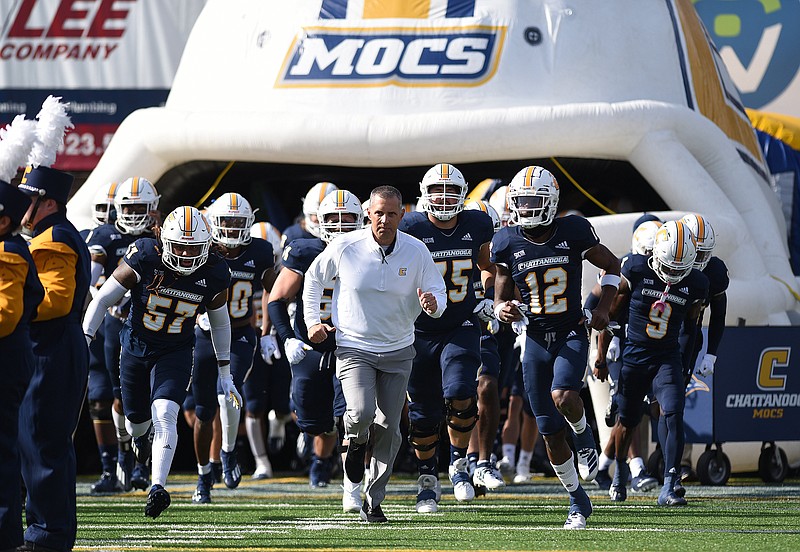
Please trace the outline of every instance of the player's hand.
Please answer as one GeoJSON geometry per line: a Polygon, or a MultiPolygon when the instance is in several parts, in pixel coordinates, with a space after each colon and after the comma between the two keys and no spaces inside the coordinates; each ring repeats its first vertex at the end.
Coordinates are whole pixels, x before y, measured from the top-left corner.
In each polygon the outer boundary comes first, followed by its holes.
{"type": "Polygon", "coordinates": [[[606,356],[607,361],[616,362],[619,358],[620,350],[620,341],[618,336],[614,336],[609,344],[606,356]]]}
{"type": "Polygon", "coordinates": [[[284,350],[288,361],[292,366],[303,360],[306,355],[306,351],[312,350],[312,347],[300,340],[295,338],[289,338],[284,343],[284,350]]]}
{"type": "Polygon", "coordinates": [[[335,329],[333,326],[323,323],[316,324],[308,329],[308,334],[309,340],[313,343],[321,343],[328,337],[329,333],[335,331],[335,329]]]}
{"type": "Polygon", "coordinates": [[[501,322],[508,323],[524,319],[525,317],[519,307],[519,303],[516,301],[506,301],[495,304],[494,313],[496,319],[501,322]]]}
{"type": "Polygon", "coordinates": [[[598,331],[604,330],[609,324],[609,312],[605,309],[598,308],[591,311],[587,309],[584,310],[586,318],[586,323],[589,327],[598,331]]]}
{"type": "Polygon", "coordinates": [[[231,375],[228,374],[220,376],[220,380],[223,394],[229,402],[231,402],[236,409],[241,409],[243,402],[241,395],[236,388],[231,375]]]}
{"type": "Polygon", "coordinates": [[[478,303],[473,312],[478,315],[479,319],[484,322],[488,322],[495,319],[493,308],[494,302],[490,299],[481,299],[478,303]]]}
{"type": "Polygon", "coordinates": [[[204,331],[210,331],[210,323],[207,312],[203,312],[203,313],[197,316],[196,322],[199,328],[204,331]]]}
{"type": "Polygon", "coordinates": [[[604,358],[603,360],[595,362],[592,371],[593,376],[598,380],[602,382],[606,381],[608,378],[608,367],[604,358]]]}
{"type": "Polygon", "coordinates": [[[422,308],[426,313],[430,315],[436,312],[438,305],[436,298],[432,293],[428,292],[424,292],[419,288],[417,288],[419,302],[422,308]]]}
{"type": "Polygon", "coordinates": [[[696,373],[700,376],[705,378],[714,374],[714,367],[716,359],[716,355],[705,354],[701,362],[700,366],[696,369],[696,373]]]}
{"type": "Polygon", "coordinates": [[[268,334],[260,338],[261,355],[266,364],[272,365],[272,358],[279,359],[281,358],[281,354],[277,340],[275,336],[268,334]]]}

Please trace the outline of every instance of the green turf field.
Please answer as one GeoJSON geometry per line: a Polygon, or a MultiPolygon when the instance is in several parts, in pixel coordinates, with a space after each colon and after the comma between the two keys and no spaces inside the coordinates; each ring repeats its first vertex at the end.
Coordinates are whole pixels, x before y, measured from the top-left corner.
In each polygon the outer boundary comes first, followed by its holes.
{"type": "Polygon", "coordinates": [[[611,503],[606,494],[588,485],[595,509],[586,531],[561,530],[567,511],[566,491],[552,479],[537,479],[530,485],[512,486],[466,505],[457,504],[446,485],[438,514],[415,514],[413,507],[417,483],[409,477],[393,479],[383,508],[391,523],[380,525],[361,523],[356,514],[342,514],[340,486],[310,490],[305,479],[283,478],[257,483],[246,480],[233,492],[217,484],[211,505],[195,506],[190,503],[196,475],[170,478],[171,506],[156,521],[143,517],[144,491],[106,497],[89,495],[89,480],[78,482],[78,550],[390,550],[695,550],[800,551],[800,479],[769,487],[755,479],[735,479],[725,487],[687,486],[688,507],[668,509],[655,506],[656,494],[631,495],[624,504],[611,503]]]}

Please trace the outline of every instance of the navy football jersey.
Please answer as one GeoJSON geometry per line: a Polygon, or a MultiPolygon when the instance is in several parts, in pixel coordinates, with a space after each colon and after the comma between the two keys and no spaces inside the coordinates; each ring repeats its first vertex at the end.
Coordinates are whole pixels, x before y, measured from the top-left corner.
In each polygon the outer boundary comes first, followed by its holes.
{"type": "MultiPolygon", "coordinates": [[[[303,275],[306,272],[314,260],[325,249],[326,245],[320,238],[298,239],[291,242],[283,248],[283,267],[303,275]]],[[[324,342],[317,344],[311,343],[308,338],[308,331],[303,316],[302,287],[296,298],[296,313],[294,323],[296,337],[312,346],[317,351],[331,351],[336,348],[335,339],[335,332],[331,332],[324,342]]],[[[320,304],[320,318],[322,323],[331,324],[333,288],[324,288],[320,304]]],[[[305,286],[305,279],[302,285],[305,286]]]]}
{"type": "Polygon", "coordinates": [[[311,233],[303,229],[300,223],[295,223],[285,229],[282,235],[281,246],[283,247],[295,240],[302,239],[318,239],[311,233]]]}
{"type": "Polygon", "coordinates": [[[632,254],[622,266],[622,274],[627,280],[631,288],[627,333],[627,340],[643,347],[660,350],[671,349],[678,350],[679,344],[678,339],[682,323],[692,304],[706,299],[710,283],[704,274],[694,268],[683,280],[671,286],[665,301],[667,306],[662,313],[653,308],[653,304],[660,299],[666,285],[648,265],[648,256],[632,254]]]}
{"type": "Polygon", "coordinates": [[[508,268],[517,287],[521,293],[523,304],[527,306],[529,322],[528,330],[534,332],[550,332],[574,329],[583,315],[581,294],[582,278],[582,262],[586,252],[600,242],[589,221],[582,217],[571,215],[554,220],[555,232],[545,243],[538,244],[525,237],[522,227],[510,226],[502,228],[496,233],[491,244],[491,260],[508,268]]]}
{"type": "Polygon", "coordinates": [[[103,274],[106,278],[110,277],[113,272],[122,260],[127,251],[130,244],[142,237],[150,237],[149,234],[139,236],[122,233],[114,224],[105,224],[91,230],[86,240],[89,250],[92,255],[106,255],[106,260],[103,267],[103,274]]]}
{"type": "Polygon", "coordinates": [[[467,320],[471,318],[477,302],[474,290],[475,270],[482,245],[491,241],[494,232],[491,219],[488,214],[477,210],[469,210],[458,213],[458,222],[455,228],[446,230],[439,229],[429,220],[426,212],[414,212],[405,214],[398,229],[420,239],[429,249],[434,262],[440,270],[446,285],[448,301],[446,309],[441,317],[437,319],[432,318],[424,312],[420,314],[415,323],[416,330],[428,332],[444,332],[460,326],[467,320]]]}
{"type": "Polygon", "coordinates": [[[265,272],[274,267],[273,247],[268,241],[258,238],[253,238],[249,245],[243,246],[239,255],[235,258],[225,258],[225,261],[230,269],[231,275],[228,304],[230,317],[232,322],[243,319],[249,319],[253,313],[253,295],[263,289],[262,280],[265,272]]]}
{"type": "Polygon", "coordinates": [[[712,256],[702,272],[709,279],[709,299],[713,298],[727,291],[730,282],[728,270],[726,264],[720,258],[712,256]]]}
{"type": "Polygon", "coordinates": [[[189,275],[180,275],[163,264],[157,240],[152,238],[140,238],[130,245],[124,260],[141,278],[132,289],[131,309],[127,322],[137,336],[150,346],[179,348],[193,343],[195,317],[201,307],[205,308],[215,296],[229,287],[230,271],[223,258],[214,253],[209,254],[207,262],[189,275]]]}

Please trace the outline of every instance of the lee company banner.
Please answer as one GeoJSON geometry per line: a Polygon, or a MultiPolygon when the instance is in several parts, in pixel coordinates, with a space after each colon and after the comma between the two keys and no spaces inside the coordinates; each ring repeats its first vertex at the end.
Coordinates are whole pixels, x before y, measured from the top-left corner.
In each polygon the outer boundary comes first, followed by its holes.
{"type": "Polygon", "coordinates": [[[48,93],[61,96],[72,105],[69,110],[76,128],[66,135],[64,147],[55,166],[67,170],[89,170],[93,168],[122,120],[135,109],[161,105],[165,102],[189,33],[206,0],[184,0],[165,2],[161,0],[0,0],[0,125],[8,124],[19,112],[34,118],[48,93]]]}

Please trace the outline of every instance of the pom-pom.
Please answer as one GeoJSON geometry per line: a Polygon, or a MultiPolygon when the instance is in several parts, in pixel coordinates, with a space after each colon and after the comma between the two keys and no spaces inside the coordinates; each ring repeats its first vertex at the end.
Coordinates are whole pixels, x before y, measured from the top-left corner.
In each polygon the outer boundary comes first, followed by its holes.
{"type": "Polygon", "coordinates": [[[37,116],[36,139],[32,150],[28,158],[28,164],[36,167],[40,166],[49,167],[55,162],[57,151],[63,141],[65,130],[74,127],[66,111],[69,105],[60,102],[61,98],[50,95],[44,102],[40,111],[37,116]]]}
{"type": "Polygon", "coordinates": [[[33,146],[36,136],[36,121],[26,120],[24,115],[17,115],[10,124],[0,130],[0,180],[10,183],[19,168],[24,166],[33,146]]]}

